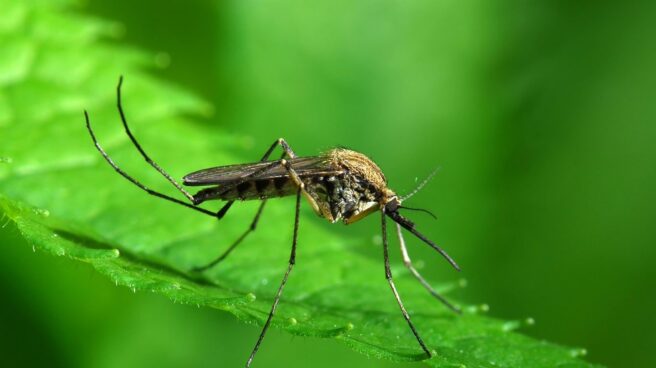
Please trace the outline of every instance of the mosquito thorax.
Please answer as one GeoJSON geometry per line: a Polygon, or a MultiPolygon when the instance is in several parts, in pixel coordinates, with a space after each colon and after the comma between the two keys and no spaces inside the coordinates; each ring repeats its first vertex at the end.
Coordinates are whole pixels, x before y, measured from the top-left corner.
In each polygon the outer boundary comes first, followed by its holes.
{"type": "Polygon", "coordinates": [[[381,194],[387,187],[387,180],[379,167],[369,158],[363,154],[352,150],[340,148],[336,148],[331,150],[324,154],[326,158],[332,166],[346,169],[350,174],[358,176],[372,184],[381,194]]]}
{"type": "Polygon", "coordinates": [[[368,157],[358,152],[341,148],[337,148],[322,154],[328,166],[341,174],[336,175],[317,177],[306,183],[306,191],[314,198],[318,208],[318,214],[332,222],[343,221],[347,224],[352,223],[381,208],[394,193],[388,189],[386,179],[379,167],[368,157]]]}

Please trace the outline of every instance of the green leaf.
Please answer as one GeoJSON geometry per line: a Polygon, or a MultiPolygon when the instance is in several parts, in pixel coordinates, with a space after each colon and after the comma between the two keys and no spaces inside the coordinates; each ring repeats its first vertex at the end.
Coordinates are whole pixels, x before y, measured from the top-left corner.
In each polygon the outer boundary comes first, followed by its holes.
{"type": "MultiPolygon", "coordinates": [[[[117,175],[95,150],[86,131],[82,111],[88,109],[100,142],[121,167],[156,190],[175,193],[171,186],[142,161],[120,127],[114,99],[114,87],[120,74],[126,74],[124,97],[126,111],[135,132],[150,155],[176,177],[202,167],[252,160],[262,154],[251,149],[249,137],[232,135],[182,116],[186,114],[208,114],[210,107],[190,93],[143,73],[142,68],[156,65],[152,55],[98,41],[115,33],[116,25],[70,14],[66,1],[53,2],[1,0],[0,25],[0,121],[0,208],[37,250],[87,263],[119,285],[164,295],[176,302],[227,310],[246,323],[262,324],[268,314],[273,296],[287,264],[292,228],[293,198],[270,202],[265,210],[260,227],[225,262],[207,272],[205,279],[190,277],[189,270],[212,259],[247,228],[258,203],[245,203],[235,207],[225,219],[219,222],[149,196],[117,175]]],[[[272,325],[296,335],[336,338],[365,355],[401,361],[425,359],[403,319],[385,281],[382,260],[372,260],[360,254],[367,247],[381,247],[371,242],[336,236],[305,207],[301,220],[297,263],[272,325]]],[[[456,316],[430,297],[401,265],[392,266],[400,292],[422,336],[438,355],[424,363],[436,367],[592,367],[577,357],[584,352],[529,338],[512,331],[528,322],[500,321],[480,315],[481,307],[466,307],[463,316],[456,316]]],[[[437,289],[448,294],[457,284],[438,285],[437,289]]]]}

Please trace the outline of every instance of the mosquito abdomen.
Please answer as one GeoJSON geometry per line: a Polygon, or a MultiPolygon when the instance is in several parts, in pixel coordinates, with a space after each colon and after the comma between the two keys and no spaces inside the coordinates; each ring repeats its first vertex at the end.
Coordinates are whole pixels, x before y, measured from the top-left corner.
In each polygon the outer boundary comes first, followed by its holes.
{"type": "Polygon", "coordinates": [[[198,192],[194,197],[197,203],[201,203],[205,201],[215,199],[228,201],[231,200],[258,200],[270,198],[287,196],[296,193],[296,187],[291,179],[284,177],[260,180],[252,180],[237,184],[231,185],[222,185],[204,189],[198,192]]]}

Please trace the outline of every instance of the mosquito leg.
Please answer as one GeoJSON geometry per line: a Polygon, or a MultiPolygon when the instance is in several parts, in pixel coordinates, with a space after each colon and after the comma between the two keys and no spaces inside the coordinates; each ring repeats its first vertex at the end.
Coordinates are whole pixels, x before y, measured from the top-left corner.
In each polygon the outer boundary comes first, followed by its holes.
{"type": "Polygon", "coordinates": [[[279,165],[284,164],[283,159],[286,157],[291,158],[295,158],[297,157],[293,150],[289,146],[283,138],[279,138],[271,145],[262,158],[260,162],[266,161],[274,149],[279,145],[283,149],[283,153],[279,161],[273,161],[268,165],[254,171],[248,175],[243,176],[240,180],[237,180],[233,183],[222,188],[221,193],[227,192],[231,190],[237,186],[246,182],[252,178],[262,174],[274,168],[279,165]]]}
{"type": "MultiPolygon", "coordinates": [[[[283,138],[279,138],[271,144],[271,145],[260,160],[260,162],[266,161],[277,146],[281,146],[283,150],[283,154],[281,156],[281,160],[286,156],[295,159],[296,155],[283,138]]],[[[237,186],[247,181],[251,178],[261,174],[276,167],[281,162],[275,161],[269,165],[257,170],[228,186],[223,187],[221,193],[227,192],[233,189],[237,186]]],[[[235,201],[228,201],[216,214],[217,218],[220,219],[225,215],[235,201]]],[[[195,197],[191,200],[196,204],[199,204],[195,197]]]]}
{"type": "MultiPolygon", "coordinates": [[[[282,147],[283,152],[279,161],[272,162],[272,164],[261,169],[245,177],[240,181],[229,187],[224,188],[223,191],[228,191],[240,183],[247,181],[250,177],[258,175],[279,165],[283,165],[296,185],[309,201],[315,210],[319,210],[315,200],[304,189],[305,185],[294,170],[289,162],[284,159],[285,157],[294,158],[297,156],[282,137],[274,142],[264,154],[260,161],[266,161],[278,144],[282,147]]],[[[197,272],[201,272],[214,266],[225,259],[243,240],[248,234],[255,230],[265,204],[267,200],[263,200],[250,226],[227,250],[209,264],[193,269],[197,272]]],[[[229,201],[218,211],[217,216],[220,220],[235,201],[229,201]]]]}
{"type": "MultiPolygon", "coordinates": [[[[122,104],[122,92],[123,77],[121,76],[116,90],[117,96],[117,108],[126,133],[131,141],[149,165],[150,165],[163,176],[181,193],[191,202],[191,204],[184,202],[169,196],[152,190],[147,187],[129,175],[117,166],[99,144],[91,127],[88,114],[85,110],[85,116],[88,129],[96,147],[106,160],[118,173],[143,190],[152,195],[184,206],[212,216],[220,219],[225,215],[232,205],[233,201],[227,202],[220,210],[215,213],[196,206],[198,204],[195,198],[188,192],[164,170],[155,162],[151,159],[134,136],[128,124],[122,104]]],[[[284,139],[280,138],[274,142],[265,153],[260,161],[266,161],[276,146],[280,145],[285,152],[283,156],[295,157],[294,153],[284,139]]]]}
{"type": "Polygon", "coordinates": [[[193,196],[189,193],[178,183],[165,171],[147,155],[132,133],[128,125],[126,117],[122,106],[121,91],[123,79],[121,75],[117,88],[117,106],[122,123],[129,138],[145,160],[150,165],[163,176],[180,192],[192,202],[194,202],[193,196]]]}
{"type": "Polygon", "coordinates": [[[285,155],[290,158],[296,158],[296,154],[294,152],[283,138],[280,138],[275,141],[272,144],[260,161],[265,161],[270,155],[275,148],[275,147],[280,146],[283,150],[284,154],[281,158],[285,158],[285,155]]]}
{"type": "MultiPolygon", "coordinates": [[[[315,210],[318,211],[318,206],[315,201],[305,190],[305,185],[292,167],[290,162],[284,159],[285,156],[294,158],[295,156],[294,152],[289,147],[285,141],[281,138],[272,144],[272,145],[267,151],[261,161],[266,160],[276,146],[281,145],[284,150],[280,160],[272,163],[272,167],[279,165],[283,165],[296,185],[297,185],[299,189],[309,201],[315,210]]],[[[243,240],[248,234],[255,230],[266,201],[264,199],[258,210],[250,226],[227,250],[214,260],[205,266],[195,268],[194,271],[201,272],[214,266],[225,259],[243,240]]],[[[234,201],[229,201],[219,212],[217,216],[220,219],[225,213],[229,207],[234,201]]],[[[268,166],[265,170],[260,170],[259,172],[269,170],[268,166]]]]}
{"type": "MultiPolygon", "coordinates": [[[[194,205],[191,205],[162,194],[156,193],[130,177],[116,166],[98,144],[87,120],[87,126],[97,147],[108,161],[119,173],[138,186],[145,190],[150,194],[179,203],[191,208],[197,209],[201,212],[210,214],[220,219],[225,215],[232,205],[234,201],[229,201],[216,213],[202,209],[196,206],[198,204],[195,198],[188,192],[164,170],[155,162],[151,159],[134,136],[128,124],[122,104],[122,95],[121,90],[122,88],[123,78],[121,75],[117,88],[117,108],[126,133],[131,141],[149,165],[150,165],[163,176],[194,205]]],[[[277,145],[289,148],[284,140],[279,139],[267,150],[261,160],[264,161],[268,158],[277,145]]],[[[85,116],[88,114],[85,111],[85,116]]]]}
{"type": "Polygon", "coordinates": [[[224,260],[243,240],[247,235],[255,230],[264,207],[266,203],[266,200],[263,200],[259,207],[257,212],[251,224],[242,235],[238,238],[218,257],[211,262],[206,265],[199,267],[194,268],[193,271],[197,272],[201,272],[206,270],[214,266],[224,260]]]}
{"type": "Polygon", "coordinates": [[[178,188],[192,203],[188,203],[164,194],[150,189],[118,167],[100,145],[91,126],[88,111],[84,111],[86,126],[97,149],[114,170],[122,176],[149,194],[184,206],[213,217],[218,216],[213,212],[196,206],[191,195],[182,188],[165,172],[147,156],[134,137],[129,129],[121,103],[121,88],[123,79],[121,76],[117,88],[117,105],[122,122],[129,137],[143,156],[148,162],[152,166],[178,188]]]}
{"type": "Polygon", "coordinates": [[[382,236],[384,253],[385,275],[403,315],[414,335],[417,341],[421,347],[430,359],[432,355],[420,336],[410,319],[410,317],[402,302],[399,294],[393,281],[389,258],[386,223],[386,215],[383,208],[382,215],[382,236]]]}
{"type": "Polygon", "coordinates": [[[246,363],[246,368],[250,367],[253,359],[257,352],[274,316],[275,312],[288,277],[292,270],[295,263],[299,218],[301,192],[301,188],[298,189],[296,197],[295,216],[294,225],[292,247],[287,270],[283,277],[283,278],[276,294],[267,319],[256,343],[246,363]]]}
{"type": "Polygon", "coordinates": [[[277,144],[281,146],[283,150],[289,158],[295,158],[297,157],[295,153],[294,152],[283,138],[279,138],[276,142],[277,144]]]}
{"type": "MultiPolygon", "coordinates": [[[[194,271],[201,272],[214,266],[225,259],[243,240],[249,233],[255,230],[264,207],[266,203],[266,199],[264,199],[259,207],[257,212],[249,228],[226,250],[217,258],[205,266],[195,268],[194,271]]],[[[217,213],[218,220],[222,218],[234,202],[235,201],[228,201],[217,213]]],[[[281,139],[273,143],[260,160],[265,162],[282,139],[281,139]]],[[[281,160],[287,155],[289,155],[285,150],[281,156],[281,160]]]]}
{"type": "Polygon", "coordinates": [[[217,216],[214,212],[201,208],[194,205],[169,196],[150,189],[118,167],[100,145],[90,124],[89,113],[85,110],[84,112],[87,128],[94,144],[97,149],[113,169],[122,176],[149,194],[184,206],[205,214],[215,217],[217,216]]]}
{"type": "Polygon", "coordinates": [[[433,296],[454,312],[460,314],[461,310],[453,305],[449,302],[442,296],[434,290],[432,286],[427,282],[415,268],[412,263],[408,253],[404,239],[402,233],[401,226],[398,224],[396,224],[398,238],[399,238],[400,247],[404,264],[410,271],[414,276],[429,292],[433,296]]]}
{"type": "Polygon", "coordinates": [[[222,192],[227,192],[231,190],[235,187],[249,180],[253,177],[255,177],[272,169],[281,164],[285,165],[284,164],[284,157],[293,158],[297,157],[293,150],[289,146],[283,138],[279,138],[271,145],[260,160],[261,163],[267,160],[275,148],[275,147],[279,146],[284,150],[279,161],[273,161],[268,165],[261,168],[241,178],[241,180],[236,181],[230,185],[223,188],[222,192]]]}

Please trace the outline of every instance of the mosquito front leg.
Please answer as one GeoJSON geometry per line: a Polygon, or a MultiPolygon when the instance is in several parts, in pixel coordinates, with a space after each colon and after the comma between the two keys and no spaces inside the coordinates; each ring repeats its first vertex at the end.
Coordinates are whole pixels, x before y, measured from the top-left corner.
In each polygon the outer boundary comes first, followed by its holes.
{"type": "Polygon", "coordinates": [[[246,363],[246,368],[250,367],[253,360],[269,327],[278,305],[281,296],[289,275],[291,272],[295,263],[298,229],[299,222],[300,204],[301,188],[299,187],[296,196],[295,214],[292,245],[287,270],[284,275],[275,297],[266,321],[255,345],[246,363]]]}
{"type": "Polygon", "coordinates": [[[302,192],[304,196],[308,201],[311,205],[313,209],[316,213],[321,213],[319,206],[315,199],[306,191],[304,182],[300,178],[296,172],[293,168],[290,162],[282,158],[281,163],[286,169],[290,176],[290,177],[299,188],[302,192]]]}
{"type": "Polygon", "coordinates": [[[397,223],[396,225],[398,238],[399,240],[403,261],[405,265],[413,275],[429,292],[432,295],[441,302],[447,307],[456,313],[460,314],[461,310],[453,305],[449,302],[442,296],[434,290],[432,286],[428,283],[414,267],[408,253],[404,239],[402,234],[402,230],[401,226],[397,223]]]}
{"type": "Polygon", "coordinates": [[[384,208],[381,212],[382,214],[382,235],[384,254],[385,276],[391,288],[395,298],[400,308],[402,313],[417,341],[421,347],[430,359],[432,355],[420,336],[410,319],[410,317],[404,306],[394,283],[390,266],[388,247],[386,224],[386,216],[384,208]]]}

